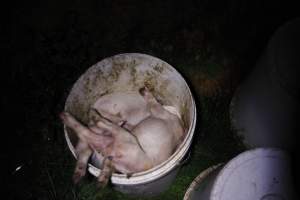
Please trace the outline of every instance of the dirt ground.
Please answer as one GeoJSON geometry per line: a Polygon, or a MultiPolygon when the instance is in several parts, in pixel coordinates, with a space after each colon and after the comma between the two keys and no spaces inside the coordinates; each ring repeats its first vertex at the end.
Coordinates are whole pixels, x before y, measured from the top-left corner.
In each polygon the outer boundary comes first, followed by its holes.
{"type": "Polygon", "coordinates": [[[271,35],[281,24],[299,15],[298,8],[283,1],[276,2],[241,0],[228,0],[224,1],[210,0],[176,1],[172,0],[158,1],[118,0],[83,1],[59,0],[35,1],[14,2],[9,10],[7,29],[2,29],[8,36],[3,38],[2,47],[4,58],[2,79],[4,88],[1,100],[2,114],[5,118],[4,125],[8,131],[2,131],[1,164],[6,167],[1,176],[1,180],[8,197],[3,199],[48,199],[52,200],[69,199],[182,199],[187,188],[191,182],[201,171],[215,164],[227,161],[245,149],[240,139],[230,125],[229,103],[236,88],[254,65],[271,35]],[[140,197],[132,197],[115,191],[110,187],[100,190],[95,187],[95,178],[88,176],[77,186],[73,185],[71,179],[75,161],[68,148],[64,138],[62,125],[57,116],[63,109],[65,100],[71,87],[80,75],[92,65],[104,58],[125,52],[138,52],[155,56],[169,63],[183,75],[193,91],[198,110],[197,126],[191,149],[191,158],[180,170],[174,184],[161,195],[154,198],[140,197]]]}

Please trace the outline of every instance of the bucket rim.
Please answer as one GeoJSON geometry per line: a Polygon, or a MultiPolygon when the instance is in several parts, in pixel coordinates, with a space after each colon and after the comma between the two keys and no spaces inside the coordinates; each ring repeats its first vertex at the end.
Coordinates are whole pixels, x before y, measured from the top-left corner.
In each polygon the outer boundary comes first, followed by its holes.
{"type": "Polygon", "coordinates": [[[201,184],[202,181],[211,174],[211,173],[224,165],[224,163],[220,163],[218,164],[217,164],[207,168],[198,175],[192,182],[189,186],[184,196],[183,200],[190,200],[191,196],[192,193],[197,186],[197,185],[201,184]]]}

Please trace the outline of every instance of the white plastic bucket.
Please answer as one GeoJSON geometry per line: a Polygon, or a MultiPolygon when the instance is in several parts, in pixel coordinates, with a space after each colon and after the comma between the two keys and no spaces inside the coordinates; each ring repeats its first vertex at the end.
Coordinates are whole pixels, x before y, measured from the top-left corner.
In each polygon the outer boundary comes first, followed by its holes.
{"type": "Polygon", "coordinates": [[[211,167],[201,173],[191,184],[185,195],[184,200],[263,200],[291,200],[295,199],[295,191],[293,187],[292,175],[290,159],[287,153],[281,150],[273,148],[258,148],[256,149],[247,151],[240,154],[231,160],[223,167],[219,165],[211,167]]]}
{"type": "Polygon", "coordinates": [[[231,121],[233,126],[244,139],[244,143],[251,148],[256,147],[274,147],[288,149],[296,148],[296,135],[298,131],[298,117],[300,112],[299,108],[300,86],[299,82],[300,74],[300,17],[285,24],[278,29],[271,38],[264,52],[251,73],[248,78],[244,81],[236,92],[231,102],[230,111],[231,109],[231,121]]]}
{"type": "MultiPolygon", "coordinates": [[[[126,193],[148,195],[156,195],[163,191],[171,184],[177,173],[178,167],[184,158],[188,151],[193,137],[196,121],[196,108],[194,100],[188,85],[180,74],[171,66],[167,63],[157,58],[148,55],[135,53],[128,53],[114,56],[101,61],[91,67],[76,81],[67,98],[65,106],[65,110],[71,113],[82,122],[87,123],[88,119],[87,111],[92,104],[100,97],[105,94],[120,91],[136,91],[145,85],[154,89],[154,94],[156,98],[166,106],[173,106],[177,111],[181,115],[186,133],[186,137],[182,143],[169,159],[157,166],[149,170],[134,174],[128,179],[126,175],[114,173],[112,176],[111,181],[115,189],[126,193]]],[[[68,128],[64,127],[65,137],[69,147],[75,158],[74,145],[76,146],[77,138],[68,128]]],[[[100,171],[94,163],[90,161],[88,170],[93,176],[98,176],[100,171]]]]}
{"type": "Polygon", "coordinates": [[[184,199],[185,200],[209,200],[210,192],[212,185],[217,173],[219,172],[222,167],[222,164],[218,164],[208,168],[200,173],[193,181],[188,188],[185,194],[184,199]]]}

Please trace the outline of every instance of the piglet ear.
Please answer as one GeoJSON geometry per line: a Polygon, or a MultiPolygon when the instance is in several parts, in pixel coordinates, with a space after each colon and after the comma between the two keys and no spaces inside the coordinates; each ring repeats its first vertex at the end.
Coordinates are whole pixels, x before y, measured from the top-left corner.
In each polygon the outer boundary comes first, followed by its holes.
{"type": "Polygon", "coordinates": [[[86,163],[78,162],[75,168],[75,170],[73,176],[73,182],[74,184],[78,184],[81,179],[85,176],[86,172],[86,167],[87,167],[86,163]]]}

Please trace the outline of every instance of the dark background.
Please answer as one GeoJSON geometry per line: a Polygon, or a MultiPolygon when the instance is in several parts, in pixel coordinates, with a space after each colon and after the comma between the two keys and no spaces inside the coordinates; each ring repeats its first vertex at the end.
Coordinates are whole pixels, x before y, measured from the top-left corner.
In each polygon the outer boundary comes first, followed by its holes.
{"type": "MultiPolygon", "coordinates": [[[[197,100],[201,100],[201,92],[197,91],[197,79],[193,79],[192,74],[200,73],[203,60],[213,60],[217,63],[222,63],[223,68],[229,68],[235,73],[235,81],[225,99],[229,103],[232,92],[238,84],[248,73],[257,60],[270,37],[278,27],[288,20],[299,16],[299,7],[287,1],[235,0],[205,0],[181,1],[173,0],[157,1],[125,0],[121,1],[111,0],[95,0],[91,1],[67,0],[37,1],[12,1],[10,7],[2,7],[5,16],[2,31],[4,35],[1,40],[1,47],[3,54],[2,69],[2,79],[3,93],[1,97],[2,117],[4,117],[0,157],[1,165],[5,168],[1,176],[1,181],[9,197],[13,199],[73,199],[66,194],[59,194],[59,187],[63,188],[67,181],[71,181],[71,175],[74,161],[68,150],[62,134],[62,126],[57,116],[63,109],[64,102],[72,85],[83,72],[92,65],[106,57],[125,52],[137,52],[149,54],[161,58],[179,70],[191,85],[197,100]],[[56,171],[65,171],[69,179],[58,181],[55,177],[56,171]],[[23,166],[18,172],[13,171],[19,166],[23,166]],[[64,166],[58,163],[70,163],[64,166]]],[[[224,96],[215,95],[208,97],[208,109],[218,109],[217,104],[224,96]]],[[[217,157],[213,162],[225,160],[239,152],[243,149],[239,147],[234,151],[229,151],[228,154],[217,157]]],[[[202,116],[199,121],[209,124],[212,117],[207,119],[202,116]]],[[[206,132],[202,128],[199,138],[206,138],[206,132]]],[[[222,144],[213,150],[222,152],[222,144]]]]}

